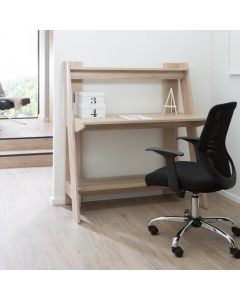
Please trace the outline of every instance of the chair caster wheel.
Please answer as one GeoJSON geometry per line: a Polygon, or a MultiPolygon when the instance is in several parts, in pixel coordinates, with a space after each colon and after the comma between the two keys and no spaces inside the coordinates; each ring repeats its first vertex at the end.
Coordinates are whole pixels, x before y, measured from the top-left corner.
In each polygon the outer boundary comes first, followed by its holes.
{"type": "Polygon", "coordinates": [[[157,235],[158,231],[158,228],[156,226],[152,225],[148,226],[148,228],[149,232],[153,235],[157,235]]]}
{"type": "Polygon", "coordinates": [[[240,228],[236,226],[234,226],[233,228],[232,226],[232,231],[236,236],[240,236],[240,228]]]}
{"type": "Polygon", "coordinates": [[[239,257],[240,259],[240,249],[236,248],[230,248],[230,251],[233,256],[238,259],[239,257]]]}
{"type": "Polygon", "coordinates": [[[179,246],[175,247],[172,247],[172,251],[175,255],[175,256],[179,257],[183,257],[182,256],[184,252],[183,249],[179,246]]]}
{"type": "Polygon", "coordinates": [[[185,217],[190,217],[191,215],[191,211],[189,209],[185,209],[184,214],[185,217]]]}

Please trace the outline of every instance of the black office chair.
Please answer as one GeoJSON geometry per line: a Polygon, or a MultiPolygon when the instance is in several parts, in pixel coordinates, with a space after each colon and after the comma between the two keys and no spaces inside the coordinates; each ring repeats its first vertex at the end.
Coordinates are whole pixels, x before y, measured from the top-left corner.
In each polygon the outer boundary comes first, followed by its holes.
{"type": "Polygon", "coordinates": [[[0,84],[0,110],[6,111],[13,108],[19,108],[26,105],[30,103],[30,98],[17,98],[7,97],[2,87],[1,82],[0,84]]]}
{"type": "Polygon", "coordinates": [[[148,227],[151,234],[156,235],[159,229],[153,223],[157,221],[177,221],[186,223],[177,233],[173,239],[172,244],[172,252],[178,257],[183,256],[183,250],[178,243],[183,234],[191,227],[202,227],[218,234],[223,237],[229,242],[231,254],[236,258],[240,258],[240,252],[231,236],[208,222],[225,221],[232,223],[232,231],[236,236],[240,236],[240,229],[232,219],[217,216],[211,217],[201,217],[199,214],[199,193],[208,193],[231,188],[236,184],[236,171],[232,160],[227,151],[225,144],[225,140],[234,110],[237,104],[236,102],[232,102],[214,106],[209,113],[205,125],[199,138],[181,137],[177,139],[182,139],[193,144],[195,150],[197,162],[183,161],[174,161],[175,157],[184,155],[181,151],[157,148],[148,148],[147,151],[153,151],[164,156],[166,162],[166,166],[156,170],[145,177],[147,186],[156,185],[169,187],[172,191],[176,192],[178,197],[184,197],[186,191],[192,192],[192,198],[191,203],[192,207],[191,211],[185,210],[184,216],[168,216],[155,218],[150,221],[148,227]]]}

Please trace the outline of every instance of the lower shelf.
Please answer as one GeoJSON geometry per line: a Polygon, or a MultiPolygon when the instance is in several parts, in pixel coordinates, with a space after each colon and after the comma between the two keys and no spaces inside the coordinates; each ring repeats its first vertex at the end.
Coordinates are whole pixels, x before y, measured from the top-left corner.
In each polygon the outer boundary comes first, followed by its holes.
{"type": "MultiPolygon", "coordinates": [[[[103,193],[112,193],[133,191],[146,190],[156,190],[169,192],[169,188],[165,187],[161,187],[157,186],[147,187],[144,179],[146,175],[135,175],[133,176],[126,176],[116,177],[102,178],[86,179],[82,180],[80,184],[79,191],[80,195],[94,194],[103,193]]],[[[71,187],[69,182],[67,180],[66,185],[66,192],[71,198],[71,187]]]]}

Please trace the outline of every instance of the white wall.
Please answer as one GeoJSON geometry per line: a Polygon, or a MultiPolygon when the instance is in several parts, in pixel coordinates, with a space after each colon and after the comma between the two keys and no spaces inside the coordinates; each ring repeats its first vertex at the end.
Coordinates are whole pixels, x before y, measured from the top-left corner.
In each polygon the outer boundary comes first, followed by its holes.
{"type": "MultiPolygon", "coordinates": [[[[212,87],[212,104],[221,103],[231,101],[237,101],[238,105],[235,111],[231,125],[228,133],[227,140],[227,147],[229,152],[233,159],[237,172],[239,179],[240,175],[240,141],[239,127],[240,113],[240,75],[236,76],[229,75],[228,56],[228,31],[214,31],[212,35],[212,62],[213,60],[212,69],[212,76],[213,80],[212,87]]],[[[240,202],[240,181],[238,178],[236,185],[232,189],[226,192],[232,199],[240,202]]]]}
{"type": "MultiPolygon", "coordinates": [[[[208,112],[211,102],[211,31],[54,31],[55,60],[55,85],[54,108],[54,193],[53,198],[56,203],[61,203],[64,198],[64,171],[65,167],[64,126],[64,81],[63,62],[67,60],[74,61],[81,61],[85,66],[94,67],[161,67],[164,62],[189,62],[194,103],[197,113],[204,115],[208,112]]],[[[161,129],[140,130],[91,132],[84,133],[84,174],[89,177],[133,174],[145,174],[159,166],[159,158],[155,155],[144,151],[147,146],[161,146],[161,129]]],[[[148,81],[140,82],[135,81],[130,83],[122,81],[117,84],[110,81],[106,83],[86,83],[84,90],[106,91],[107,113],[113,113],[152,112],[161,110],[161,83],[148,81]]]]}

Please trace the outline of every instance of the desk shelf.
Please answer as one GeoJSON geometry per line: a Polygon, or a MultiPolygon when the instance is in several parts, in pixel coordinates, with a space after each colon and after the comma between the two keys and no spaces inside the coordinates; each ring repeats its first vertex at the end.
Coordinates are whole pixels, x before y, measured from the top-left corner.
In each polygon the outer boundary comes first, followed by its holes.
{"type": "MultiPolygon", "coordinates": [[[[66,203],[72,203],[72,208],[73,216],[76,222],[80,224],[80,209],[82,196],[92,194],[117,193],[121,192],[138,191],[157,189],[169,193],[169,189],[164,187],[147,187],[144,180],[145,175],[128,176],[88,179],[84,178],[82,172],[82,164],[83,132],[90,130],[140,129],[149,128],[162,128],[162,146],[166,148],[178,149],[178,145],[176,140],[178,127],[185,127],[187,131],[187,135],[192,137],[197,136],[197,127],[204,125],[205,118],[198,116],[194,113],[189,74],[188,65],[185,63],[170,63],[164,64],[162,68],[89,68],[83,67],[81,63],[77,62],[66,62],[66,90],[67,94],[66,103],[66,138],[67,142],[66,153],[66,203]],[[104,118],[94,118],[88,119],[75,117],[73,111],[73,93],[77,90],[81,90],[85,80],[95,80],[99,81],[108,80],[115,80],[120,83],[123,80],[134,81],[138,79],[140,83],[144,79],[162,80],[163,94],[162,99],[166,99],[170,89],[174,92],[176,104],[178,101],[179,87],[181,90],[183,109],[183,114],[171,115],[159,113],[142,113],[142,115],[152,118],[145,120],[128,120],[123,118],[118,115],[108,115],[104,118]]],[[[190,144],[189,152],[191,160],[195,159],[194,150],[190,144]]],[[[206,198],[203,206],[207,205],[206,198]]]]}
{"type": "MultiPolygon", "coordinates": [[[[79,182],[79,186],[78,190],[79,194],[83,195],[87,195],[105,193],[103,194],[110,193],[122,192],[143,191],[149,189],[153,190],[157,190],[166,192],[170,190],[166,187],[158,187],[160,186],[147,187],[144,179],[146,175],[134,175],[130,176],[109,177],[99,178],[83,179],[79,182]]],[[[67,194],[71,197],[71,190],[70,183],[68,180],[66,183],[66,190],[67,194]]]]}
{"type": "Polygon", "coordinates": [[[152,119],[144,120],[128,120],[118,116],[119,115],[108,115],[104,118],[87,118],[83,119],[78,117],[74,117],[75,127],[75,132],[78,132],[82,130],[100,130],[107,129],[111,130],[111,129],[145,128],[154,128],[158,127],[162,128],[167,127],[165,128],[182,127],[198,127],[204,125],[205,117],[181,113],[177,115],[170,115],[159,113],[153,113],[151,114],[141,114],[144,116],[149,117],[152,119]]]}
{"type": "Polygon", "coordinates": [[[85,80],[121,80],[125,79],[129,80],[134,79],[134,80],[139,79],[152,79],[169,80],[184,79],[188,71],[188,67],[184,63],[181,67],[179,63],[176,68],[167,68],[169,67],[163,68],[88,68],[84,67],[79,63],[71,63],[70,75],[73,82],[85,80]]]}

